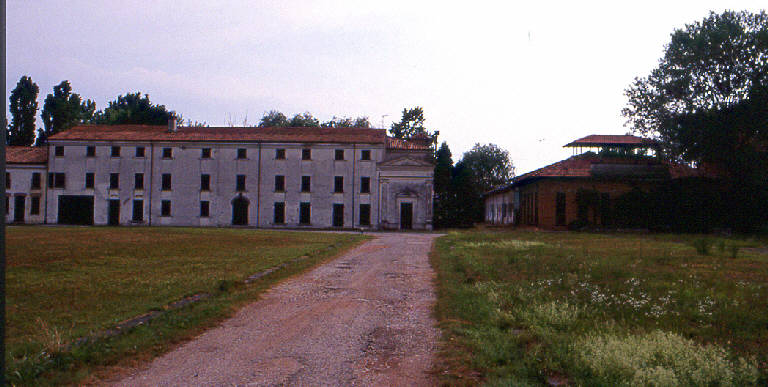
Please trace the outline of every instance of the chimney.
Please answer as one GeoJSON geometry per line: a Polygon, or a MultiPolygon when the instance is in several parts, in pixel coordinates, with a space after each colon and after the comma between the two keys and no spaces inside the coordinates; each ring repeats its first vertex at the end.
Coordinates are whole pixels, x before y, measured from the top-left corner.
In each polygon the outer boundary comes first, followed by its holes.
{"type": "Polygon", "coordinates": [[[175,112],[172,111],[169,118],[168,123],[168,132],[171,133],[175,133],[177,130],[177,125],[176,116],[175,112]]]}

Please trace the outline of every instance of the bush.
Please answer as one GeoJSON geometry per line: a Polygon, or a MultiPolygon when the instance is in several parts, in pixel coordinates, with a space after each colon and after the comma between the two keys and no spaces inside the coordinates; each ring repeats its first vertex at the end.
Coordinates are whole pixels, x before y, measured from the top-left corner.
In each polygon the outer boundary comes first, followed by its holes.
{"type": "Polygon", "coordinates": [[[711,248],[714,242],[708,238],[698,238],[693,241],[692,244],[696,250],[700,255],[709,255],[711,251],[711,248]]]}
{"type": "Polygon", "coordinates": [[[604,335],[587,335],[577,340],[573,346],[576,369],[582,370],[585,384],[590,385],[643,386],[730,386],[753,385],[757,383],[758,371],[755,362],[742,359],[731,361],[726,350],[718,346],[701,346],[676,334],[659,331],[644,335],[619,336],[610,334],[604,335]]]}

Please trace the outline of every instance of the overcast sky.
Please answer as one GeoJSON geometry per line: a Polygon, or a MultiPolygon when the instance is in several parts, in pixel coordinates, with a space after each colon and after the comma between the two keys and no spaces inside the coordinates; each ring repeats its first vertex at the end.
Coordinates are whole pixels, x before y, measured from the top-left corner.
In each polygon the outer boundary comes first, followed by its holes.
{"type": "Polygon", "coordinates": [[[628,131],[620,112],[626,101],[623,91],[636,76],[645,76],[655,67],[673,30],[725,9],[758,11],[765,1],[657,1],[555,2],[533,1],[522,4],[504,1],[486,2],[350,1],[55,1],[7,1],[7,97],[22,75],[29,75],[40,87],[40,109],[44,98],[63,79],[71,81],[74,91],[95,101],[99,110],[122,93],[140,91],[150,95],[151,100],[194,120],[217,126],[231,121],[256,123],[266,110],[277,109],[288,115],[308,111],[323,121],[335,116],[368,116],[374,126],[388,128],[405,107],[423,106],[428,128],[440,131],[440,141],[447,141],[456,161],[475,143],[494,143],[508,150],[519,175],[566,157],[572,153],[560,147],[569,141],[590,134],[622,134],[628,131]]]}

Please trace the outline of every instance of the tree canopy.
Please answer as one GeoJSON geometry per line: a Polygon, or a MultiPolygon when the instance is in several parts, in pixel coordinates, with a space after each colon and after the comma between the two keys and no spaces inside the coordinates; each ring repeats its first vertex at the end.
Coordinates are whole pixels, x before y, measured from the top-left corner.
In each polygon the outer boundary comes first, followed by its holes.
{"type": "Polygon", "coordinates": [[[482,145],[477,142],[470,151],[464,153],[461,161],[472,173],[473,184],[477,186],[482,194],[498,186],[508,183],[513,179],[514,167],[509,157],[508,151],[500,148],[496,145],[491,143],[482,145]]]}
{"type": "Polygon", "coordinates": [[[109,106],[102,111],[98,111],[93,118],[94,123],[111,125],[120,124],[132,124],[163,125],[167,124],[173,112],[167,111],[164,105],[156,105],[150,102],[149,95],[142,96],[140,91],[135,93],[128,93],[123,96],[118,96],[116,100],[109,102],[109,106]]]}
{"type": "Polygon", "coordinates": [[[350,127],[363,128],[370,128],[371,126],[368,117],[362,116],[353,119],[349,117],[337,117],[335,116],[330,120],[322,123],[321,126],[328,128],[346,128],[350,127]]]}
{"type": "Polygon", "coordinates": [[[37,138],[36,145],[43,145],[47,142],[47,138],[54,134],[58,133],[80,123],[89,122],[93,119],[96,106],[94,102],[90,100],[83,101],[79,95],[72,92],[72,88],[68,81],[64,80],[53,88],[53,94],[48,94],[44,102],[42,113],[42,117],[44,125],[44,129],[39,129],[37,138]]]}
{"type": "Polygon", "coordinates": [[[402,116],[400,121],[392,124],[389,132],[392,137],[407,139],[417,134],[422,134],[435,139],[435,134],[428,131],[424,125],[425,120],[422,107],[417,106],[411,109],[404,108],[402,112],[402,116]]]}
{"type": "Polygon", "coordinates": [[[289,127],[320,127],[320,123],[318,119],[313,116],[308,111],[303,113],[294,115],[288,124],[289,127]]]}
{"type": "Polygon", "coordinates": [[[32,145],[35,137],[35,123],[38,106],[37,97],[39,90],[38,85],[34,83],[30,77],[26,76],[22,76],[15,87],[12,91],[9,98],[10,106],[11,122],[7,129],[6,144],[14,146],[27,146],[32,145]]]}
{"type": "Polygon", "coordinates": [[[287,127],[289,122],[286,116],[282,113],[276,110],[270,110],[269,112],[265,113],[259,122],[257,127],[287,127]]]}

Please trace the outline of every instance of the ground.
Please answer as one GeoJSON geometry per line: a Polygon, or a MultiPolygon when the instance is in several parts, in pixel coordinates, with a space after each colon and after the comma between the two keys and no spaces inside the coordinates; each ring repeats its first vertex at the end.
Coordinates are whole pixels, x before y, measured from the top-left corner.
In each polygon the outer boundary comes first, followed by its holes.
{"type": "Polygon", "coordinates": [[[433,273],[427,258],[435,235],[427,234],[383,233],[340,257],[305,274],[289,280],[270,290],[258,301],[240,310],[236,316],[177,349],[153,361],[148,367],[135,371],[115,384],[120,386],[191,385],[427,385],[435,383],[430,373],[439,334],[430,313],[434,302],[433,273]]]}

